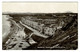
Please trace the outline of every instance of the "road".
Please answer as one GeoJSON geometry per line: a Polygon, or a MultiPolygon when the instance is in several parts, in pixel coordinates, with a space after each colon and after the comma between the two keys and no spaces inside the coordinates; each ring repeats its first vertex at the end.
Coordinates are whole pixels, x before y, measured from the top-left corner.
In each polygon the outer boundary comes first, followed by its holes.
{"type": "Polygon", "coordinates": [[[33,31],[33,35],[34,34],[41,37],[46,38],[47,38],[49,37],[42,34],[36,30],[24,24],[20,21],[21,24],[32,31],[33,31]]]}

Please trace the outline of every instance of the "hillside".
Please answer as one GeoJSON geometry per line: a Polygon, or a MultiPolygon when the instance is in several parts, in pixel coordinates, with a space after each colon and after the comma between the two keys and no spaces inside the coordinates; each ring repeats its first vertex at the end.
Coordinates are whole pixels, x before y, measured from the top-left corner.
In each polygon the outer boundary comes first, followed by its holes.
{"type": "Polygon", "coordinates": [[[55,51],[55,49],[59,50],[60,49],[61,50],[62,49],[66,50],[64,49],[69,50],[74,50],[78,48],[78,27],[77,22],[78,24],[77,17],[78,16],[73,16],[75,17],[69,17],[63,20],[68,21],[70,22],[65,23],[65,26],[64,24],[62,28],[57,30],[55,34],[55,36],[50,36],[49,38],[41,40],[38,44],[33,45],[27,48],[28,49],[33,49],[31,50],[36,49],[54,49],[55,51]],[[67,19],[69,20],[66,20],[67,19]]]}

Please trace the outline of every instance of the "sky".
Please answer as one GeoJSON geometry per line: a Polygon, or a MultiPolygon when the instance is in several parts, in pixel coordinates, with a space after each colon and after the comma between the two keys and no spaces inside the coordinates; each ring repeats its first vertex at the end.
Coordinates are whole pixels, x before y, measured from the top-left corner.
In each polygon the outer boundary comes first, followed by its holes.
{"type": "Polygon", "coordinates": [[[29,12],[34,13],[59,13],[57,12],[61,13],[68,12],[70,11],[71,12],[78,13],[78,3],[76,2],[3,2],[2,5],[2,12],[10,12],[23,13],[29,12]]]}

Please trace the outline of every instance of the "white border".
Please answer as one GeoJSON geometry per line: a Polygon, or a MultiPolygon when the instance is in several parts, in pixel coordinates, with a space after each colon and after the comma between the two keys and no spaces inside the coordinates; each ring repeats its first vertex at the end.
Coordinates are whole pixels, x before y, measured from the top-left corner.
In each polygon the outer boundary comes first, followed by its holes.
{"type": "Polygon", "coordinates": [[[80,12],[80,9],[79,11],[80,7],[80,1],[78,0],[0,0],[0,25],[1,23],[0,28],[0,52],[15,52],[13,51],[20,52],[25,52],[23,51],[32,52],[44,52],[42,51],[47,52],[80,52],[80,44],[79,46],[80,42],[80,37],[79,39],[80,35],[79,36],[80,33],[80,29],[79,31],[80,27],[79,29],[80,23],[79,25],[80,21],[80,17],[79,19],[80,15],[79,16],[80,12]],[[48,2],[53,1],[55,2],[60,1],[60,2],[67,1],[69,2],[74,1],[72,2],[78,1],[78,49],[76,50],[2,50],[2,1],[30,1],[28,2],[32,1],[30,2],[34,1],[32,2],[36,1],[40,2],[38,1],[50,1],[48,2]]]}

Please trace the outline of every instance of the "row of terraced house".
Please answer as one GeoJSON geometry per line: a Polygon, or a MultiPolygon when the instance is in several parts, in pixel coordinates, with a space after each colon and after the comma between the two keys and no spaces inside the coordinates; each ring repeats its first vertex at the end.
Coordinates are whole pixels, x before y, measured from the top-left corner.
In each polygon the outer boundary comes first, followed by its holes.
{"type": "MultiPolygon", "coordinates": [[[[54,34],[58,27],[57,27],[55,23],[56,19],[46,19],[42,20],[44,19],[39,19],[35,18],[33,19],[26,17],[22,17],[22,22],[28,26],[36,30],[45,35],[51,36],[54,35],[54,34]]],[[[61,27],[60,26],[60,28],[61,28],[61,27]]]]}

